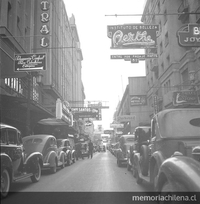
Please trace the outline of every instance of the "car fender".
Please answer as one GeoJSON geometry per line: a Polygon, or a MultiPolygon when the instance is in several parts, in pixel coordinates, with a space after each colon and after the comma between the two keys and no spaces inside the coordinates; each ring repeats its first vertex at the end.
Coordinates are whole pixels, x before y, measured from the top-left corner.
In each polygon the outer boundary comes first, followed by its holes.
{"type": "Polygon", "coordinates": [[[175,156],[177,157],[172,157],[165,160],[161,166],[159,172],[158,177],[158,181],[156,186],[156,190],[159,191],[166,180],[172,184],[172,185],[176,185],[178,183],[183,185],[189,190],[187,191],[196,192],[200,192],[200,163],[195,160],[192,158],[184,156],[175,156]]]}
{"type": "Polygon", "coordinates": [[[4,168],[8,169],[8,170],[10,174],[11,182],[12,180],[12,174],[13,170],[12,165],[12,161],[10,157],[6,153],[2,153],[0,154],[1,166],[1,170],[4,168]]]}
{"type": "Polygon", "coordinates": [[[140,153],[136,152],[133,157],[134,165],[137,169],[140,168],[140,163],[139,165],[140,157],[140,153]]]}
{"type": "Polygon", "coordinates": [[[65,160],[65,156],[67,154],[63,151],[60,151],[58,156],[58,160],[61,161],[62,161],[64,157],[65,160]]]}
{"type": "Polygon", "coordinates": [[[59,161],[58,160],[58,156],[56,152],[54,151],[50,151],[47,156],[46,159],[45,163],[46,162],[51,164],[50,165],[51,167],[55,166],[55,162],[59,161]]]}
{"type": "Polygon", "coordinates": [[[43,155],[39,152],[34,152],[30,154],[26,159],[24,163],[24,165],[30,164],[29,163],[29,162],[35,160],[33,159],[37,159],[39,162],[42,168],[43,164],[43,155]]]}
{"type": "Polygon", "coordinates": [[[121,156],[122,156],[122,152],[121,148],[117,150],[116,153],[117,158],[121,156]]]}

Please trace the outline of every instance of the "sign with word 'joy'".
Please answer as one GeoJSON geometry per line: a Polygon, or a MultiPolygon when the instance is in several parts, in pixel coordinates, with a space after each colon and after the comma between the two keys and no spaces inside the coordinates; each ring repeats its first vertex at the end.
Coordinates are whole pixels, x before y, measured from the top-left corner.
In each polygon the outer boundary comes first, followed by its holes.
{"type": "Polygon", "coordinates": [[[180,46],[185,47],[200,47],[200,24],[188,24],[188,25],[184,27],[180,30],[177,32],[178,42],[180,46]]]}
{"type": "Polygon", "coordinates": [[[156,37],[157,39],[157,33],[159,29],[159,25],[155,25],[135,24],[125,24],[123,25],[111,25],[107,26],[107,34],[108,38],[111,38],[111,49],[134,49],[143,48],[141,49],[148,48],[154,48],[157,46],[157,42],[156,37]]]}

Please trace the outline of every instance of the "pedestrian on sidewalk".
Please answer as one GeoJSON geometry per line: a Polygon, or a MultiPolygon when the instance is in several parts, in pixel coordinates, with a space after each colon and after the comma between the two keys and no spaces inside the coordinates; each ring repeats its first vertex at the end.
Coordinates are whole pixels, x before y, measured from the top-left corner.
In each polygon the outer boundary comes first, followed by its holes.
{"type": "Polygon", "coordinates": [[[93,156],[93,152],[94,146],[91,140],[90,140],[88,144],[89,148],[88,158],[91,157],[91,160],[93,156]]]}

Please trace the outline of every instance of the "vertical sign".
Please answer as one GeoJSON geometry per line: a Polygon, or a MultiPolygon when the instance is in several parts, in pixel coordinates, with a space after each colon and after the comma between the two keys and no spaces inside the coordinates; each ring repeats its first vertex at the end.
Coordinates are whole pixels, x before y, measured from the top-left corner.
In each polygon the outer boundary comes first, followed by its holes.
{"type": "Polygon", "coordinates": [[[48,34],[50,33],[50,29],[48,23],[49,25],[50,13],[49,15],[50,4],[49,2],[45,0],[46,1],[41,1],[40,4],[41,12],[40,16],[40,20],[42,24],[40,28],[40,33],[44,36],[40,38],[40,46],[44,48],[49,46],[49,41],[48,34]]]}

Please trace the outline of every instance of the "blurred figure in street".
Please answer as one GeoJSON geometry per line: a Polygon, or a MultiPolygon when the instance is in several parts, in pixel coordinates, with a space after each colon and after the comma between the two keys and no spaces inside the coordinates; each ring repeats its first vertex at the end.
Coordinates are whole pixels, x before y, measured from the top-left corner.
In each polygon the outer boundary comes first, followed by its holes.
{"type": "Polygon", "coordinates": [[[91,157],[91,160],[93,156],[93,152],[94,146],[91,140],[90,140],[88,144],[89,148],[88,158],[91,157]]]}
{"type": "Polygon", "coordinates": [[[84,158],[81,151],[81,143],[79,142],[75,145],[76,153],[76,159],[77,161],[79,157],[80,158],[84,159],[84,158]]]}

